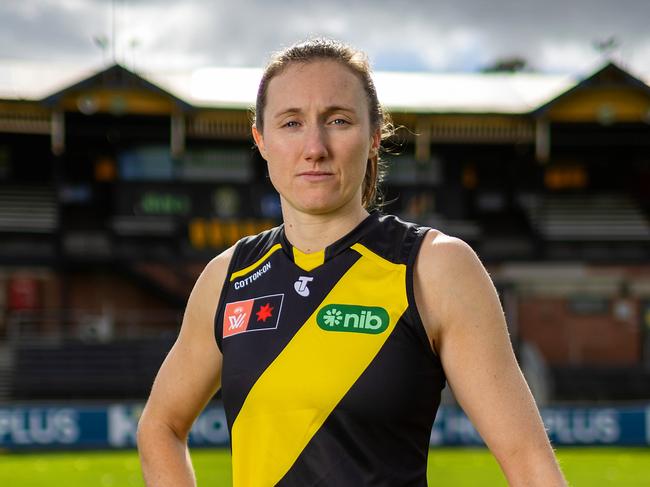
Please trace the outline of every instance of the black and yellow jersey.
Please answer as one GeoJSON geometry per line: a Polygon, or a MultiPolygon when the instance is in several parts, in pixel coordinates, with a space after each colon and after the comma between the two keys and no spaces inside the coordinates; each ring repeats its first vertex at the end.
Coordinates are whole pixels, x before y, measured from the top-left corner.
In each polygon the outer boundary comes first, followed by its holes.
{"type": "Polygon", "coordinates": [[[290,245],[281,226],[239,242],[232,258],[215,319],[215,334],[223,356],[222,393],[231,440],[234,487],[280,486],[426,486],[426,465],[430,433],[445,381],[440,361],[431,348],[415,305],[413,289],[413,265],[426,228],[373,212],[350,233],[318,253],[305,254],[290,245]]]}

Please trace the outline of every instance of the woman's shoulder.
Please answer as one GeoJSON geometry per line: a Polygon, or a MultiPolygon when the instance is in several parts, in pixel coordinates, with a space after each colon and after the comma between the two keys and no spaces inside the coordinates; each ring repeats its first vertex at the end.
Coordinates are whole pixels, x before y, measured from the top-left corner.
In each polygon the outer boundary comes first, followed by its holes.
{"type": "Polygon", "coordinates": [[[437,230],[430,230],[425,237],[419,253],[415,268],[415,275],[425,297],[449,309],[455,308],[458,303],[480,299],[483,294],[492,286],[490,277],[474,249],[466,242],[460,238],[446,234],[437,230]]]}
{"type": "Polygon", "coordinates": [[[433,268],[437,268],[441,270],[458,270],[467,266],[473,267],[477,265],[481,265],[476,253],[470,245],[460,238],[446,234],[439,230],[435,229],[428,229],[423,239],[417,261],[417,266],[429,269],[433,268]]]}
{"type": "Polygon", "coordinates": [[[438,230],[430,229],[424,237],[414,268],[414,284],[416,303],[426,331],[437,353],[440,353],[441,341],[444,334],[443,330],[456,323],[464,320],[463,316],[466,310],[481,302],[485,295],[490,282],[486,272],[477,255],[468,243],[457,237],[446,234],[438,230]]]}
{"type": "Polygon", "coordinates": [[[210,260],[204,268],[197,280],[194,287],[193,294],[197,293],[206,296],[218,294],[227,274],[238,244],[235,244],[222,252],[210,260]]]}

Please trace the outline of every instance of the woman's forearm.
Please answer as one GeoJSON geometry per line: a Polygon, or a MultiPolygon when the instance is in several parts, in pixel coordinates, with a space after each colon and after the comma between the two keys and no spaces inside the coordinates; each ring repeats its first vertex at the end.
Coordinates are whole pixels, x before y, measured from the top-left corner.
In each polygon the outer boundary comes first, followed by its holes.
{"type": "Polygon", "coordinates": [[[499,462],[511,487],[566,487],[566,482],[553,453],[549,446],[545,448],[532,449],[528,451],[520,450],[515,452],[499,462]]]}
{"type": "Polygon", "coordinates": [[[138,428],[137,439],[138,449],[145,483],[146,487],[196,487],[196,482],[186,441],[178,437],[167,425],[141,421],[138,428]]]}

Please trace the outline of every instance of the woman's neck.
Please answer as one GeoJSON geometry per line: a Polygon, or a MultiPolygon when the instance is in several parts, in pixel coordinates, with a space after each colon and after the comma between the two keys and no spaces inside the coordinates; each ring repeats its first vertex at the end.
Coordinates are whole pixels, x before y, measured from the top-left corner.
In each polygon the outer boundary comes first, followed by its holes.
{"type": "Polygon", "coordinates": [[[300,212],[293,209],[283,209],[284,228],[286,236],[290,243],[303,253],[312,253],[320,250],[335,242],[350,232],[370,214],[362,206],[355,206],[350,208],[344,208],[330,214],[309,214],[300,212]]]}

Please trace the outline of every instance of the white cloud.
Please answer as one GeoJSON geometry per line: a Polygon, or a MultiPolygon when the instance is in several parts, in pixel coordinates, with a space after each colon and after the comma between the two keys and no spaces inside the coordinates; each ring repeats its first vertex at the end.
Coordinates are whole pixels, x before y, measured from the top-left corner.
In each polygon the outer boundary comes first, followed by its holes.
{"type": "MultiPolygon", "coordinates": [[[[593,40],[616,36],[621,45],[619,56],[641,71],[650,71],[650,36],[646,21],[650,16],[650,2],[646,0],[571,0],[490,0],[439,0],[435,2],[378,0],[331,0],[327,2],[302,0],[115,0],[118,37],[116,44],[118,58],[130,65],[134,61],[144,69],[201,67],[206,65],[261,66],[272,51],[312,35],[327,35],[341,38],[367,51],[377,66],[383,68],[450,70],[477,70],[499,58],[517,55],[527,58],[530,64],[544,70],[576,72],[598,55],[592,47],[593,40]]],[[[93,37],[111,37],[111,2],[106,0],[13,0],[0,2],[0,57],[86,62],[100,60],[102,55],[93,41],[93,37]]]]}
{"type": "Polygon", "coordinates": [[[548,40],[541,43],[536,63],[537,68],[543,71],[564,73],[575,72],[586,72],[592,70],[598,63],[606,61],[603,57],[590,46],[580,41],[563,41],[548,40]]]}

